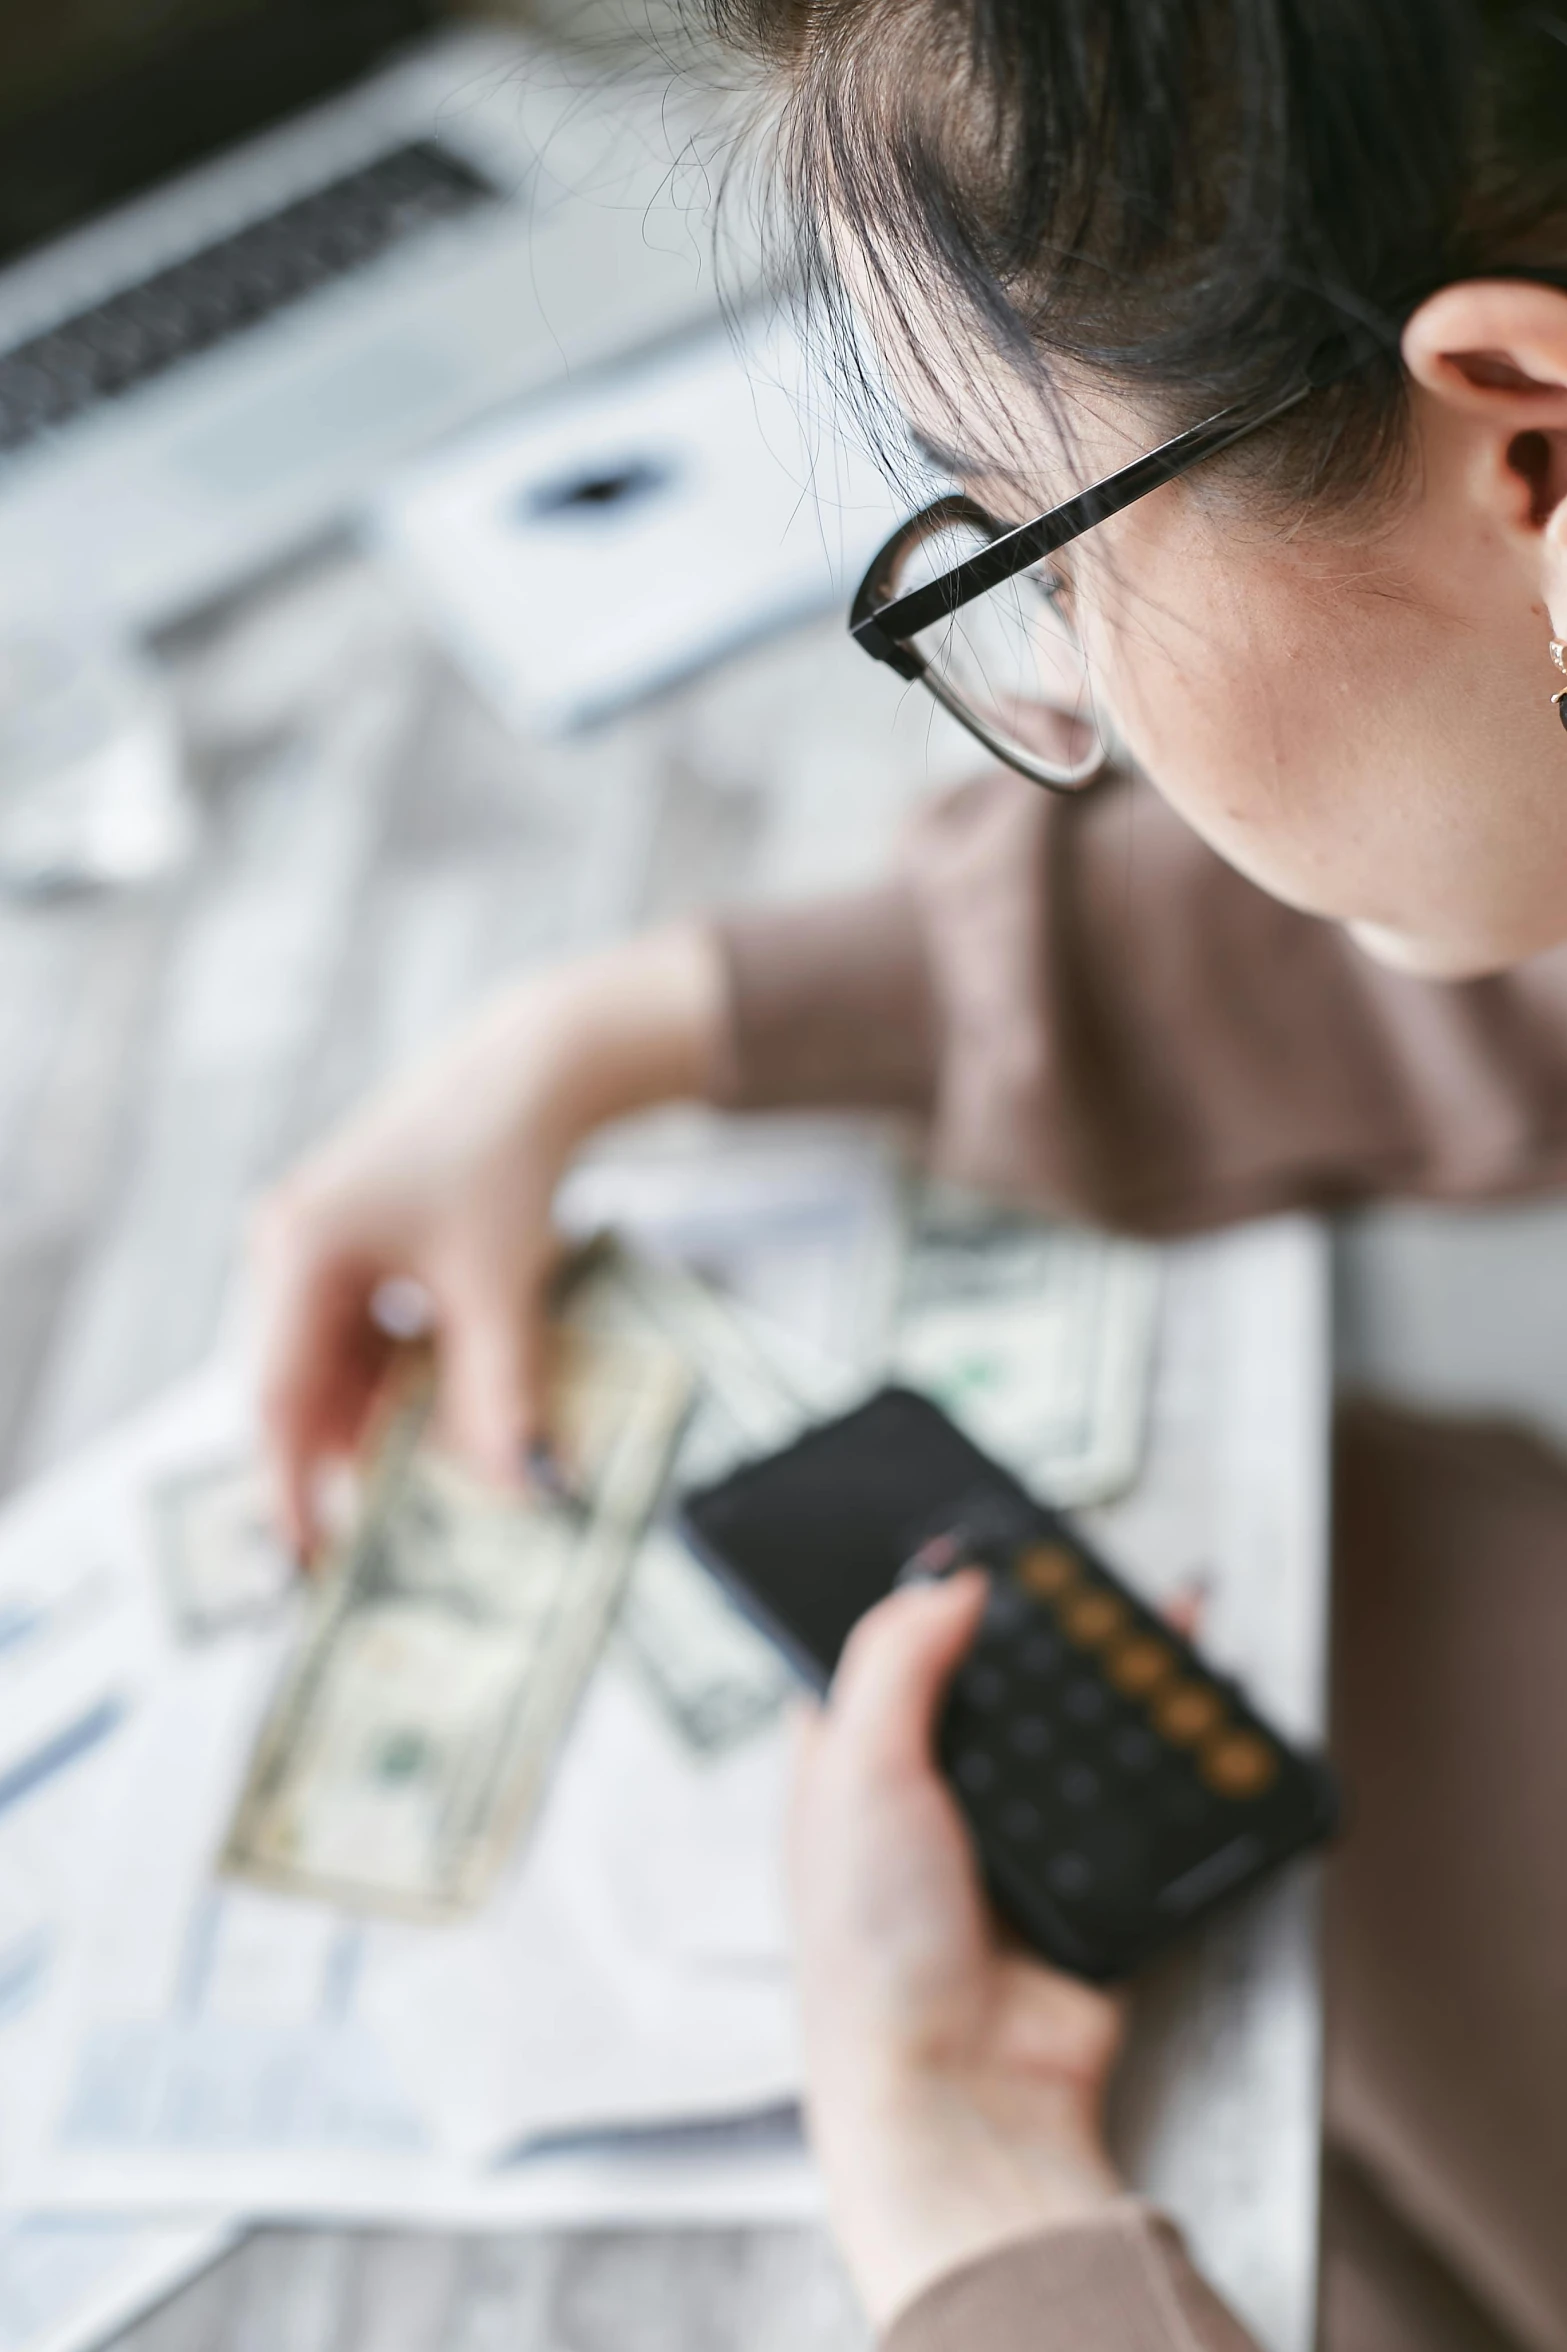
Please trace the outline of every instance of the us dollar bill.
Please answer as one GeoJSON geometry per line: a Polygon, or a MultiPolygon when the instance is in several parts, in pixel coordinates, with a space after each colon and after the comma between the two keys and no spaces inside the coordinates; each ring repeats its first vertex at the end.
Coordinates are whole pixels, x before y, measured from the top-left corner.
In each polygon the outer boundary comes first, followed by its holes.
{"type": "Polygon", "coordinates": [[[617,1627],[617,1647],[684,1747],[699,1759],[721,1757],[772,1723],[794,1685],[791,1673],[777,1651],[750,1625],[667,1526],[654,1525],[643,1544],[617,1627]]]}
{"type": "Polygon", "coordinates": [[[775,1333],[689,1269],[602,1235],[582,1256],[577,1273],[579,1311],[605,1328],[661,1338],[678,1349],[696,1379],[696,1397],[672,1465],[668,1490],[639,1548],[616,1629],[616,1649],[683,1747],[697,1758],[719,1758],[772,1723],[795,1683],[788,1666],[682,1543],[672,1521],[680,1492],[719,1477],[745,1457],[783,1446],[812,1419],[841,1407],[853,1386],[836,1368],[775,1333]]]}
{"type": "Polygon", "coordinates": [[[174,1630],[183,1643],[202,1643],[264,1618],[280,1607],[295,1584],[295,1566],[278,1532],[273,1502],[263,1468],[253,1459],[234,1457],[206,1462],[163,1479],[152,1491],[150,1501],[164,1598],[174,1630]]]}
{"type": "Polygon", "coordinates": [[[891,1349],[892,1375],[929,1394],[981,1445],[1045,1499],[1076,1507],[1107,1500],[1131,1486],[1140,1464],[1157,1326],[1161,1256],[1151,1245],[997,1210],[955,1189],[929,1187],[914,1208],[891,1349]]]}
{"type": "Polygon", "coordinates": [[[667,1342],[565,1324],[559,1334],[551,1412],[556,1449],[571,1492],[555,1498],[489,1489],[430,1442],[428,1376],[417,1383],[386,1426],[355,1531],[321,1582],[310,1622],[260,1732],[221,1859],[228,1870],[271,1887],[428,1921],[462,1916],[483,1901],[537,1808],[556,1747],[602,1646],[651,1511],[658,1501],[692,1389],[685,1363],[667,1342]]]}

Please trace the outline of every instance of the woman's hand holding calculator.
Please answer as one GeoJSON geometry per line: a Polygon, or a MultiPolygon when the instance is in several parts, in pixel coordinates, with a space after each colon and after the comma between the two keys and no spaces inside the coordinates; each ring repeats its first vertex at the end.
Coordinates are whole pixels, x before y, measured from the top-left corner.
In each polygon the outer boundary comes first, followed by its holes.
{"type": "Polygon", "coordinates": [[[849,1640],[826,1707],[803,1723],[790,1842],[794,1918],[810,2114],[841,2241],[872,2319],[879,2328],[937,2277],[1005,2241],[1085,2216],[1123,2192],[1103,2146],[1100,2109],[1120,2030],[1116,2002],[1030,1957],[999,1928],[982,1892],[971,1836],[935,1760],[935,1723],[950,1677],[972,1641],[986,1597],[984,1575],[968,1570],[942,1583],[899,1590],[864,1617],[849,1640]]]}

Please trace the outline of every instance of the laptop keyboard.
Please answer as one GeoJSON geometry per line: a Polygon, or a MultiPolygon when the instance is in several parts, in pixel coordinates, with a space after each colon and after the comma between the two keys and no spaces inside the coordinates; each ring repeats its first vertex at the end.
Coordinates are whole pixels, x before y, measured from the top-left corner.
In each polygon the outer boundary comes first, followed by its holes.
{"type": "Polygon", "coordinates": [[[0,354],[0,453],[11,452],[52,433],[100,403],[124,394],[366,264],[428,227],[495,201],[498,193],[473,167],[431,142],[420,140],[391,151],[0,354]]]}

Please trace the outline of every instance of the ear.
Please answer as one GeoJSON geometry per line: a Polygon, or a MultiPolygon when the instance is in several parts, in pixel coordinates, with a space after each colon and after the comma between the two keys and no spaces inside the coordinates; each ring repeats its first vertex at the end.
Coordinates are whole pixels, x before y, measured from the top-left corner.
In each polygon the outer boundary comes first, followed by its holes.
{"type": "Polygon", "coordinates": [[[1532,542],[1556,636],[1567,636],[1567,290],[1499,279],[1458,282],[1443,288],[1414,313],[1403,332],[1403,358],[1413,380],[1451,415],[1468,419],[1473,429],[1473,484],[1498,526],[1532,542]]]}

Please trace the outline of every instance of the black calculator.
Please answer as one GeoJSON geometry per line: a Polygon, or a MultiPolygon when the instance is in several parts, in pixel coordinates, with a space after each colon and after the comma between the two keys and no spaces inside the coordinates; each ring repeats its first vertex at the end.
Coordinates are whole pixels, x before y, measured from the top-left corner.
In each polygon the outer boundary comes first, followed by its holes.
{"type": "Polygon", "coordinates": [[[1076,1528],[992,1462],[925,1396],[889,1387],[852,1412],[683,1500],[682,1522],[690,1543],[813,1686],[824,1689],[854,1621],[901,1579],[979,1566],[990,1576],[989,1601],[971,1653],[956,1675],[939,1730],[939,1757],[971,1827],[993,1899],[1026,1940],[1057,1965],[1099,1982],[1123,1976],[1190,1925],[1332,1831],[1338,1811],[1334,1780],[1322,1760],[1291,1745],[1108,1567],[1076,1528]]]}

